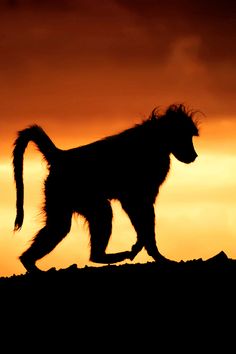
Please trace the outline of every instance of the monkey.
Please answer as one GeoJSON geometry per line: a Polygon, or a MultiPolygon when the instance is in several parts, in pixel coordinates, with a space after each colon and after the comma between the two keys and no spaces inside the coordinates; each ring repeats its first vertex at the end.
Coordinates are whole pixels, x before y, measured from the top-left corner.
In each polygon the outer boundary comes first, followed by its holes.
{"type": "Polygon", "coordinates": [[[33,238],[30,247],[22,253],[19,259],[27,272],[41,271],[35,263],[52,251],[70,231],[72,214],[82,215],[88,224],[90,237],[90,261],[105,264],[116,263],[127,259],[132,261],[143,248],[156,262],[164,262],[169,260],[161,254],[157,246],[155,231],[155,212],[154,208],[159,189],[168,175],[170,168],[171,154],[180,161],[186,164],[192,163],[197,157],[192,138],[199,135],[198,123],[194,118],[196,111],[190,110],[183,103],[169,105],[162,114],[158,108],[154,108],[148,117],[135,125],[117,133],[87,144],[65,150],[57,147],[40,125],[33,124],[18,132],[13,145],[13,161],[14,179],[16,187],[16,215],[14,229],[16,231],[22,228],[24,216],[24,205],[23,160],[25,150],[29,142],[33,142],[43,156],[47,164],[48,174],[44,181],[44,204],[42,210],[45,216],[45,221],[44,225],[33,238]],[[116,253],[105,253],[112,231],[112,199],[120,202],[123,209],[128,216],[136,232],[137,240],[130,250],[116,253]]]}

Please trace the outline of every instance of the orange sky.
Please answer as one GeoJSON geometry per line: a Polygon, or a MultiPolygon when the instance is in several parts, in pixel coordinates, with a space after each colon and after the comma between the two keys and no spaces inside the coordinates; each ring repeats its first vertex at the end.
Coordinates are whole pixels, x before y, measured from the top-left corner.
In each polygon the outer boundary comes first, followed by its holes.
{"type": "MultiPolygon", "coordinates": [[[[11,0],[0,2],[0,111],[1,115],[0,170],[0,276],[20,274],[25,271],[17,258],[24,251],[34,234],[41,225],[38,216],[42,199],[42,186],[46,168],[39,153],[30,145],[25,156],[25,220],[22,230],[16,234],[12,233],[15,215],[15,194],[11,162],[12,145],[17,131],[33,123],[41,124],[59,148],[67,148],[86,143],[129,127],[145,118],[155,106],[164,107],[168,104],[182,102],[205,113],[200,128],[200,136],[195,142],[199,157],[190,167],[172,159],[172,166],[168,179],[162,187],[157,202],[157,239],[160,250],[166,257],[178,259],[208,258],[223,249],[230,257],[236,258],[236,228],[234,224],[236,212],[236,100],[236,60],[235,37],[236,6],[234,1],[218,4],[214,1],[178,1],[178,8],[175,1],[166,1],[161,6],[157,1],[146,0],[127,1],[59,0],[55,1],[11,0]]],[[[37,263],[42,269],[67,267],[73,263],[83,266],[89,263],[88,235],[82,221],[74,219],[71,233],[53,252],[37,263]]],[[[112,239],[108,249],[115,251],[130,249],[135,239],[134,231],[118,203],[114,203],[114,223],[112,239]]],[[[143,251],[134,262],[150,260],[143,251]]]]}

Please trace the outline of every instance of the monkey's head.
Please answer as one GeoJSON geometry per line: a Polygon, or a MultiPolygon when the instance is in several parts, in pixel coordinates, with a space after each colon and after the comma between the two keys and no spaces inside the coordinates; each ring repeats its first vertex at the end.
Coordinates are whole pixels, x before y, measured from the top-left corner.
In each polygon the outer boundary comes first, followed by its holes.
{"type": "Polygon", "coordinates": [[[161,133],[160,137],[163,141],[168,150],[169,153],[171,153],[180,161],[187,164],[193,162],[196,158],[198,156],[195,150],[193,143],[193,137],[199,135],[198,124],[193,118],[197,111],[193,111],[187,110],[183,104],[177,105],[172,105],[168,107],[163,115],[157,116],[155,109],[152,113],[151,119],[156,115],[156,120],[159,130],[161,133]]]}

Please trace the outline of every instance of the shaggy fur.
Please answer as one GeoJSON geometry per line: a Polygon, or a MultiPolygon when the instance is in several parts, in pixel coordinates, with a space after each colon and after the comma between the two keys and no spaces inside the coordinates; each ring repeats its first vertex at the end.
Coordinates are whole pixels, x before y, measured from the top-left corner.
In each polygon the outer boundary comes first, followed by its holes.
{"type": "Polygon", "coordinates": [[[197,124],[193,119],[195,112],[187,110],[184,104],[169,106],[163,114],[159,113],[157,109],[153,110],[149,118],[131,128],[87,145],[65,150],[58,149],[40,126],[34,125],[20,131],[14,143],[13,158],[13,163],[17,197],[16,203],[17,213],[15,223],[15,230],[19,230],[22,226],[24,213],[23,206],[24,191],[23,180],[23,155],[28,143],[32,140],[43,155],[48,164],[49,174],[46,180],[44,189],[45,197],[44,211],[45,215],[45,225],[34,237],[31,246],[19,257],[27,271],[38,270],[35,263],[54,249],[57,244],[69,233],[73,212],[84,216],[88,223],[90,234],[90,260],[99,263],[112,263],[134,258],[143,247],[154,260],[159,261],[167,260],[158,250],[155,238],[155,218],[154,205],[160,186],[164,181],[170,168],[170,157],[171,153],[179,160],[185,163],[192,163],[197,156],[191,139],[198,134],[197,124]],[[106,250],[112,230],[112,212],[111,203],[113,199],[119,200],[124,210],[128,215],[137,233],[137,241],[130,251],[113,254],[106,254],[106,250]]]}

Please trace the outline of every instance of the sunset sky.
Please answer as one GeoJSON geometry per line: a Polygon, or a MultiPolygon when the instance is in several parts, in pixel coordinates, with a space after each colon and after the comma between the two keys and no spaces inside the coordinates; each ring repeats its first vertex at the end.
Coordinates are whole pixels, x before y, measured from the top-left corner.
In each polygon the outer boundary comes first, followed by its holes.
{"type": "MultiPolygon", "coordinates": [[[[15,189],[12,166],[12,150],[17,131],[33,123],[41,125],[59,148],[65,149],[81,145],[121,131],[143,121],[156,106],[164,108],[173,103],[185,103],[188,107],[201,111],[200,136],[193,140],[199,157],[192,165],[185,165],[171,156],[171,168],[168,178],[161,188],[156,204],[156,238],[159,249],[165,257],[179,261],[211,257],[223,250],[231,258],[236,258],[236,7],[235,1],[182,0],[178,1],[132,0],[1,0],[0,8],[0,276],[26,273],[18,258],[29,245],[32,238],[41,227],[40,210],[43,199],[43,183],[47,170],[40,154],[31,143],[25,153],[24,183],[25,187],[25,219],[21,231],[13,233],[15,214],[15,189]]],[[[80,267],[96,265],[89,261],[89,240],[88,231],[80,218],[73,218],[71,233],[52,252],[37,263],[39,268],[46,270],[54,266],[58,269],[67,267],[74,263],[80,267]]],[[[130,249],[136,238],[134,231],[129,220],[122,210],[118,202],[113,202],[114,217],[112,237],[107,251],[121,251],[130,249]]],[[[152,261],[143,250],[133,262],[152,261]]]]}

